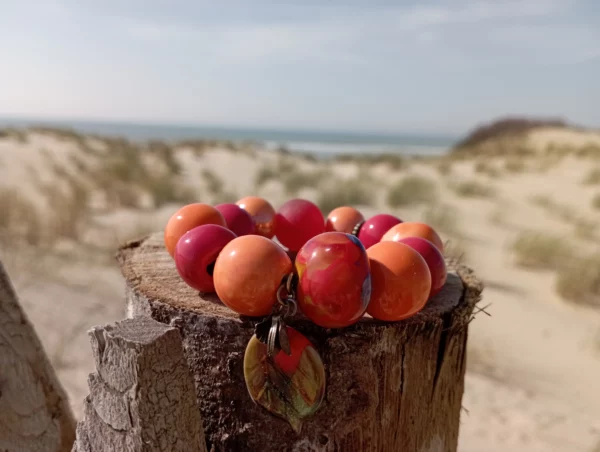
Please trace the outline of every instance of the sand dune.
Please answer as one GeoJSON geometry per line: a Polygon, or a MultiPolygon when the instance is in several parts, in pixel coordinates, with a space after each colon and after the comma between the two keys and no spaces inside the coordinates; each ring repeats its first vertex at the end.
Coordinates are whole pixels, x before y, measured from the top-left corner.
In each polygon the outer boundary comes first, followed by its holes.
{"type": "Polygon", "coordinates": [[[225,143],[154,144],[144,148],[121,142],[48,131],[13,131],[0,136],[0,252],[67,390],[76,413],[81,414],[81,400],[87,392],[86,379],[93,366],[85,331],[94,324],[111,322],[124,316],[122,280],[111,256],[117,246],[130,238],[160,229],[178,206],[193,199],[211,203],[233,201],[250,193],[268,198],[276,207],[291,197],[303,197],[317,202],[325,211],[339,204],[357,205],[367,215],[383,211],[394,213],[406,220],[421,220],[432,224],[450,242],[449,253],[462,256],[486,283],[482,305],[491,316],[480,313],[471,325],[467,385],[459,450],[464,451],[600,451],[600,306],[597,280],[600,214],[600,134],[563,128],[542,128],[517,139],[531,152],[520,155],[417,159],[382,158],[321,162],[309,158],[225,143]]]}

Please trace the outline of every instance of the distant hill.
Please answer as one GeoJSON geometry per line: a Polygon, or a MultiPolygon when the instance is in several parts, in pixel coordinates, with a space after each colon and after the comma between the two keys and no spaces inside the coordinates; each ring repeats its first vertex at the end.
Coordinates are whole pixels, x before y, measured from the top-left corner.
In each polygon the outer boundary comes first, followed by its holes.
{"type": "Polygon", "coordinates": [[[509,136],[513,137],[525,134],[535,129],[544,128],[565,128],[570,127],[567,122],[561,119],[537,119],[513,117],[499,119],[487,124],[480,125],[473,130],[463,139],[456,144],[452,149],[456,151],[464,148],[476,146],[486,141],[509,136]]]}
{"type": "Polygon", "coordinates": [[[464,157],[522,155],[531,155],[551,153],[564,155],[570,153],[581,155],[600,155],[600,131],[576,126],[561,119],[551,118],[540,118],[506,117],[478,126],[452,148],[451,154],[464,157]]]}

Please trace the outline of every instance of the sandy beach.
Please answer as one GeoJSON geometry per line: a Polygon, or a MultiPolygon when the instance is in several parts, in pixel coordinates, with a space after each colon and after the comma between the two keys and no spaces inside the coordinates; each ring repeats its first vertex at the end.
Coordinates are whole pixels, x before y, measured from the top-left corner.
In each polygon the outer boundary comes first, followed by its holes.
{"type": "Polygon", "coordinates": [[[113,256],[116,248],[127,240],[163,229],[167,220],[178,207],[194,200],[208,203],[231,202],[250,194],[267,198],[275,208],[294,196],[317,202],[325,214],[338,205],[354,205],[366,216],[385,211],[406,220],[429,222],[448,241],[447,258],[458,258],[474,269],[485,285],[482,308],[470,326],[468,365],[459,444],[460,452],[547,451],[600,452],[600,258],[600,133],[569,128],[540,127],[523,134],[500,137],[443,157],[400,158],[393,155],[366,158],[352,157],[323,161],[292,153],[269,151],[256,146],[213,141],[133,144],[124,140],[87,136],[60,130],[5,129],[0,135],[0,258],[5,263],[23,303],[67,392],[77,417],[82,415],[82,398],[88,393],[87,376],[94,368],[86,331],[92,326],[124,318],[124,284],[113,256]]]}

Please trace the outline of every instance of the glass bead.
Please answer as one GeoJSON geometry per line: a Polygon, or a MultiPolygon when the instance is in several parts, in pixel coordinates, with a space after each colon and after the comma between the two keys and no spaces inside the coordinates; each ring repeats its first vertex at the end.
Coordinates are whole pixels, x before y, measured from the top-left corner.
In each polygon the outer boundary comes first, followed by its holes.
{"type": "Polygon", "coordinates": [[[357,238],[349,234],[338,232],[325,232],[309,240],[296,255],[295,266],[298,277],[297,298],[300,309],[315,324],[328,328],[338,328],[347,326],[357,322],[363,315],[370,300],[371,285],[368,259],[364,247],[357,238]]]}
{"type": "Polygon", "coordinates": [[[297,251],[309,240],[318,234],[323,233],[325,228],[323,215],[319,208],[313,203],[307,200],[301,199],[292,199],[283,204],[277,211],[275,216],[274,227],[275,235],[282,245],[292,251],[297,251]]]}
{"type": "Polygon", "coordinates": [[[385,214],[379,214],[367,219],[360,229],[358,236],[366,249],[367,249],[380,241],[386,232],[392,227],[402,222],[403,221],[393,215],[385,214]]]}
{"type": "Polygon", "coordinates": [[[215,207],[223,216],[229,229],[237,236],[241,236],[254,233],[256,228],[255,222],[249,213],[236,204],[228,203],[216,205],[215,207]]]}
{"type": "Polygon", "coordinates": [[[270,239],[274,236],[274,224],[275,210],[269,202],[262,198],[254,196],[247,196],[236,202],[237,205],[248,212],[255,222],[255,233],[270,239]]]}
{"type": "Polygon", "coordinates": [[[408,245],[396,242],[382,242],[371,246],[367,251],[370,262],[372,285],[371,299],[367,311],[373,318],[384,321],[397,321],[410,317],[420,311],[426,305],[431,289],[431,275],[427,264],[422,256],[415,250],[408,245]]]}
{"type": "Polygon", "coordinates": [[[185,233],[180,239],[177,244],[174,256],[177,270],[184,281],[191,287],[200,292],[208,293],[214,291],[213,271],[215,262],[219,254],[226,244],[237,237],[232,231],[224,227],[217,225],[209,224],[196,227],[185,233]]]}
{"type": "Polygon", "coordinates": [[[355,226],[359,223],[364,221],[364,216],[355,208],[347,206],[343,206],[335,209],[330,212],[327,217],[325,230],[328,232],[333,231],[348,233],[348,234],[352,233],[355,226]]]}
{"type": "Polygon", "coordinates": [[[440,237],[432,227],[426,224],[417,222],[407,222],[398,224],[389,229],[384,235],[381,240],[384,241],[394,241],[396,242],[408,237],[420,237],[430,241],[432,243],[443,253],[444,246],[440,237]]]}
{"type": "Polygon", "coordinates": [[[239,314],[254,317],[263,316],[271,313],[273,306],[277,300],[277,291],[284,277],[292,272],[292,264],[288,255],[282,247],[269,239],[258,235],[248,235],[234,238],[222,250],[216,262],[213,275],[216,293],[224,304],[239,314]]]}
{"type": "Polygon", "coordinates": [[[165,228],[164,235],[165,246],[170,254],[173,258],[176,247],[179,240],[186,232],[196,227],[207,224],[215,224],[221,226],[226,227],[226,223],[222,214],[211,205],[200,203],[193,203],[185,206],[181,208],[174,214],[170,218],[165,228]]]}
{"type": "Polygon", "coordinates": [[[399,241],[399,242],[407,245],[414,249],[425,259],[431,274],[431,291],[429,297],[430,298],[437,294],[445,284],[447,277],[447,270],[445,260],[442,254],[434,244],[427,240],[420,237],[408,237],[399,241]]]}

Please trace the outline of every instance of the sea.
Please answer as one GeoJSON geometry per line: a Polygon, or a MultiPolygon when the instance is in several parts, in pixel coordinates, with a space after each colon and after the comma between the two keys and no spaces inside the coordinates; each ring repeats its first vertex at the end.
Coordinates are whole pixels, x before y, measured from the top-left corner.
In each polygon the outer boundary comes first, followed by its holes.
{"type": "Polygon", "coordinates": [[[120,122],[105,122],[0,118],[0,127],[30,127],[35,126],[69,128],[80,132],[108,136],[119,136],[134,141],[158,140],[173,141],[193,139],[210,139],[234,141],[250,141],[260,143],[268,149],[284,148],[291,152],[306,153],[311,154],[318,158],[326,159],[342,155],[393,154],[412,156],[437,156],[445,154],[459,138],[451,136],[419,134],[384,134],[353,132],[265,129],[151,124],[140,124],[120,122]]]}

